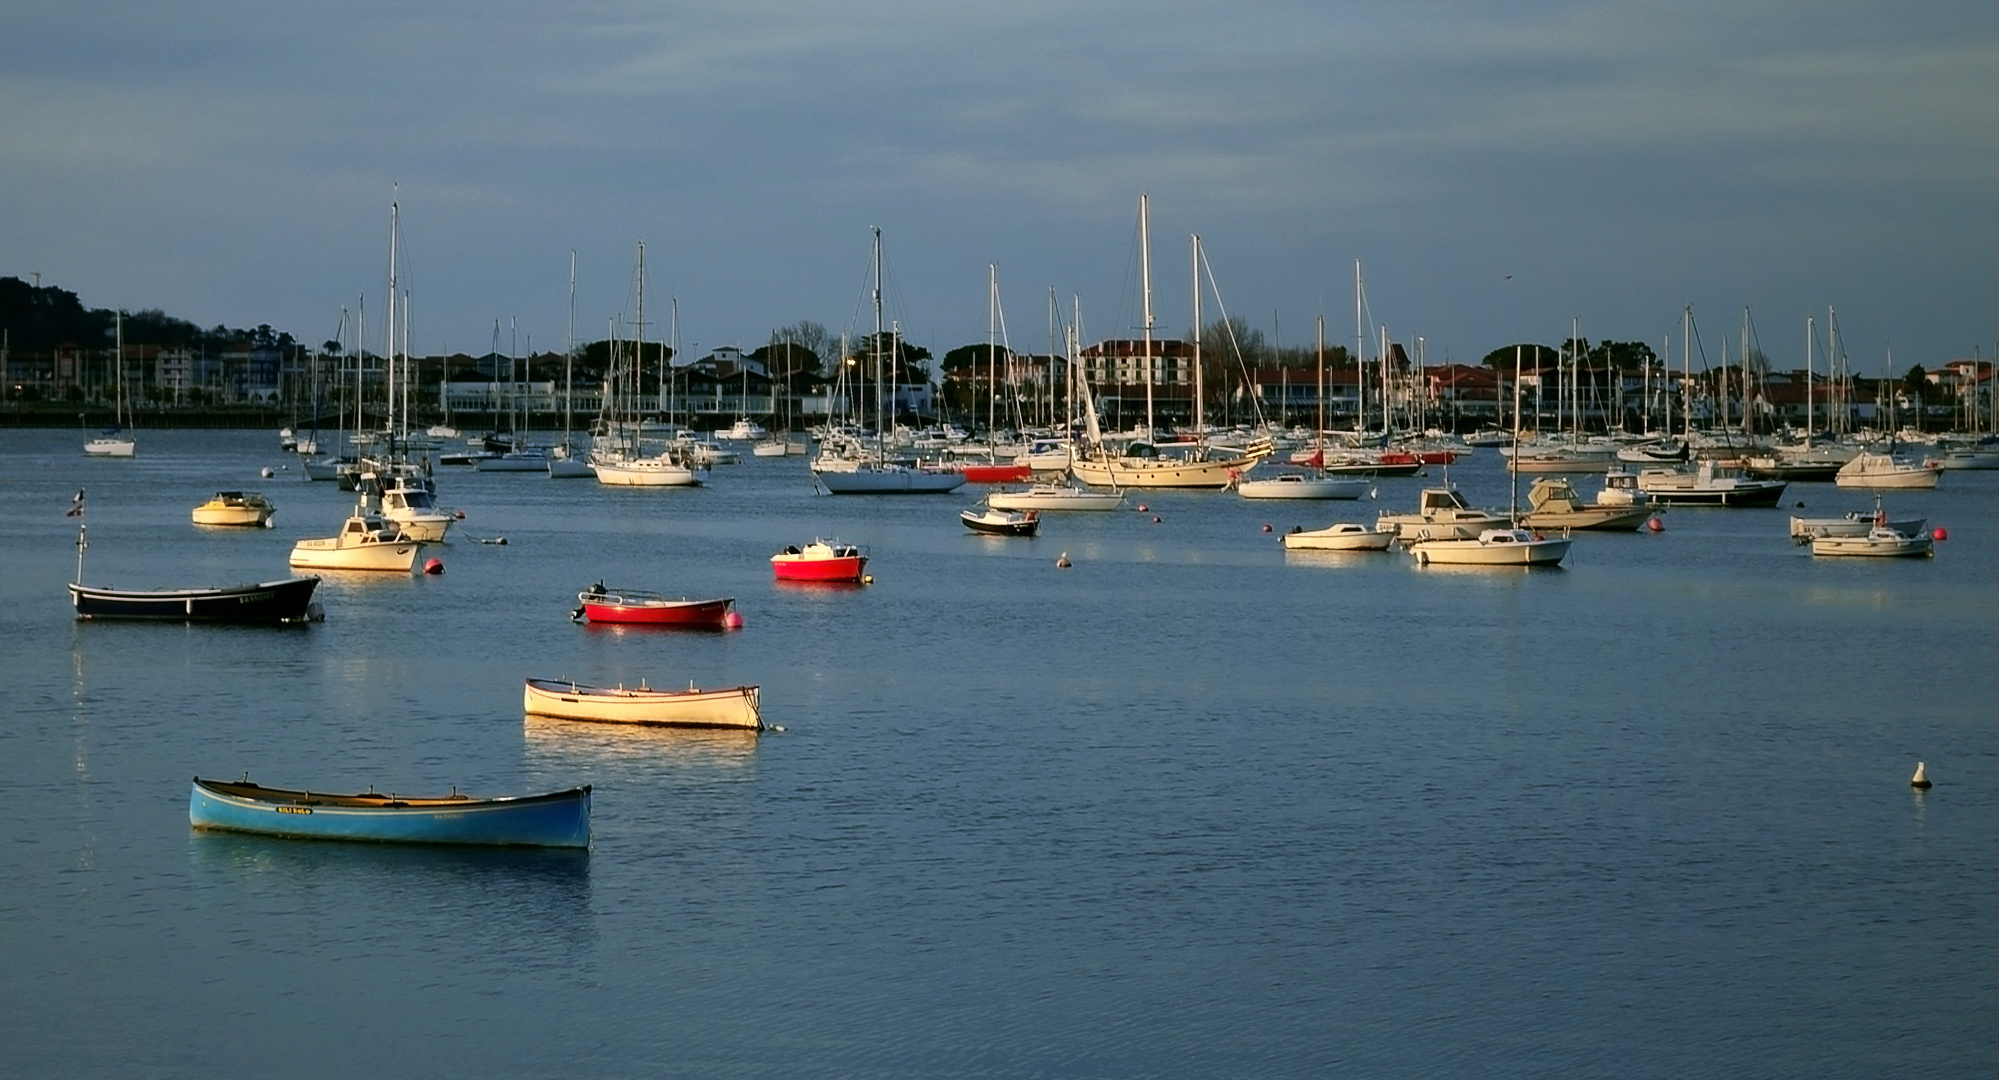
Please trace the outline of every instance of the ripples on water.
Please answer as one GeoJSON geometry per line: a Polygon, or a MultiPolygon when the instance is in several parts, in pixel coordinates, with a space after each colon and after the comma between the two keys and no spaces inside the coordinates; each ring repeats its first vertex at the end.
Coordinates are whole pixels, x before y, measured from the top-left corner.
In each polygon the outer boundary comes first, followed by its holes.
{"type": "MultiPolygon", "coordinates": [[[[1889,497],[1953,532],[1931,562],[1812,560],[1784,538],[1784,511],[1671,511],[1663,535],[1583,536],[1562,572],[1449,573],[1396,559],[1285,555],[1273,533],[1370,516],[1378,504],[1254,505],[1219,494],[1147,494],[1148,513],[1053,515],[1033,542],[971,537],[955,521],[968,498],[815,498],[800,461],[751,459],[697,492],[630,492],[528,476],[443,472],[441,501],[467,510],[436,578],[327,580],[325,624],[278,630],[75,623],[60,585],[74,569],[69,494],[89,488],[93,581],[154,587],[282,576],[290,541],[334,527],[348,497],[256,468],[282,462],[267,433],[147,432],[134,462],[84,461],[74,432],[0,432],[0,634],[17,705],[1,728],[0,1072],[178,1076],[223,1065],[313,1076],[385,1070],[516,1076],[1991,1075],[1999,821],[1992,723],[1999,475],[1952,473],[1938,492],[1889,497]],[[244,773],[271,784],[493,793],[596,784],[596,844],[588,855],[377,848],[188,833],[187,778],[244,773]],[[527,674],[656,684],[757,682],[776,732],[753,738],[522,721],[519,682],[527,674]],[[638,634],[570,625],[574,590],[594,581],[736,597],[748,625],[735,634],[638,634]],[[768,553],[819,534],[869,545],[878,584],[861,590],[780,589],[769,581],[768,553]],[[272,531],[194,531],[186,511],[217,488],[262,488],[280,507],[272,531]],[[1940,784],[1926,796],[1905,786],[1919,757],[1940,784]]],[[[1491,460],[1456,471],[1472,502],[1504,505],[1506,481],[1491,460]]],[[[1791,490],[1821,513],[1867,503],[1814,484],[1791,490]]],[[[1414,504],[1413,480],[1381,483],[1381,504],[1414,504]]]]}

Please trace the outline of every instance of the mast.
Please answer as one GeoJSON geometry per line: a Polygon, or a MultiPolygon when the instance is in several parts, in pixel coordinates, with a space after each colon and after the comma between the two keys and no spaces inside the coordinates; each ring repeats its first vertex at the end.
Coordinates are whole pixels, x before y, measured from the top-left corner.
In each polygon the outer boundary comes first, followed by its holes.
{"type": "Polygon", "coordinates": [[[1815,325],[1814,316],[1807,314],[1805,359],[1806,383],[1807,390],[1805,423],[1806,443],[1809,448],[1814,431],[1813,412],[1813,350],[1815,342],[1815,325]]]}
{"type": "Polygon", "coordinates": [[[1365,431],[1365,386],[1366,380],[1364,320],[1363,311],[1363,285],[1361,260],[1356,257],[1354,275],[1355,327],[1356,325],[1354,359],[1357,395],[1355,425],[1356,437],[1365,431]]]}
{"type": "Polygon", "coordinates": [[[1153,352],[1153,322],[1149,252],[1149,220],[1148,197],[1142,193],[1140,200],[1140,226],[1144,359],[1145,364],[1146,416],[1145,438],[1149,441],[1154,438],[1154,392],[1153,387],[1155,359],[1153,352]]]}
{"type": "Polygon", "coordinates": [[[568,445],[573,435],[573,365],[574,309],[576,271],[576,252],[572,248],[570,264],[570,281],[565,343],[565,401],[564,412],[565,428],[564,443],[568,445]]]}
{"type": "Polygon", "coordinates": [[[1191,269],[1193,332],[1193,411],[1194,433],[1197,443],[1205,440],[1205,429],[1203,396],[1204,392],[1202,346],[1203,332],[1200,281],[1201,248],[1198,233],[1191,236],[1191,269]]]}
{"type": "Polygon", "coordinates": [[[874,286],[872,292],[873,320],[874,327],[872,351],[876,426],[876,455],[878,462],[885,461],[882,391],[883,361],[882,356],[883,270],[880,227],[873,229],[874,286]]]}
{"type": "Polygon", "coordinates": [[[1315,328],[1315,349],[1317,373],[1317,401],[1316,428],[1314,434],[1314,445],[1320,445],[1324,436],[1325,422],[1324,317],[1321,313],[1316,319],[1315,328]]]}
{"type": "Polygon", "coordinates": [[[996,271],[996,263],[989,263],[989,290],[988,303],[989,325],[988,340],[989,380],[988,413],[986,429],[986,438],[990,458],[994,440],[996,403],[998,392],[997,376],[998,310],[998,291],[996,271]]]}

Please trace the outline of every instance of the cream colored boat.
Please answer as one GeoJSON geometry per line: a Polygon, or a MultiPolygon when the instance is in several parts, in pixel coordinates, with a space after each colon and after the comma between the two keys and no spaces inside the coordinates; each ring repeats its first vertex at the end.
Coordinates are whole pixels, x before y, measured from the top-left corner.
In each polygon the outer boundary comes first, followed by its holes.
{"type": "Polygon", "coordinates": [[[1572,541],[1566,538],[1547,538],[1523,528],[1491,528],[1483,531],[1475,538],[1460,538],[1420,541],[1409,548],[1419,565],[1542,566],[1558,565],[1569,551],[1572,541]]]}
{"type": "Polygon", "coordinates": [[[1378,516],[1376,528],[1395,533],[1399,541],[1406,543],[1436,539],[1476,539],[1483,531],[1513,524],[1508,516],[1469,507],[1453,487],[1427,488],[1421,494],[1417,512],[1405,514],[1384,513],[1378,516]]]}
{"type": "Polygon", "coordinates": [[[1861,453],[1836,472],[1835,483],[1840,488],[1882,489],[1929,489],[1937,487],[1941,475],[1938,469],[1922,464],[1911,464],[1884,453],[1861,453]]]}
{"type": "Polygon", "coordinates": [[[254,492],[223,491],[192,510],[192,522],[198,525],[256,527],[269,527],[276,508],[262,495],[254,492]]]}
{"type": "Polygon", "coordinates": [[[583,721],[659,725],[760,729],[759,687],[752,685],[713,690],[653,690],[643,683],[636,688],[592,686],[571,681],[529,678],[525,680],[524,709],[527,714],[583,721]]]}
{"type": "Polygon", "coordinates": [[[1282,536],[1283,547],[1290,550],[1358,551],[1385,551],[1397,536],[1393,529],[1373,529],[1357,523],[1338,523],[1323,529],[1309,531],[1295,530],[1282,536]]]}
{"type": "Polygon", "coordinates": [[[380,519],[372,519],[357,513],[346,520],[339,534],[333,537],[299,540],[288,558],[292,567],[331,570],[397,571],[407,573],[412,569],[419,546],[399,531],[383,527],[380,519]]]}

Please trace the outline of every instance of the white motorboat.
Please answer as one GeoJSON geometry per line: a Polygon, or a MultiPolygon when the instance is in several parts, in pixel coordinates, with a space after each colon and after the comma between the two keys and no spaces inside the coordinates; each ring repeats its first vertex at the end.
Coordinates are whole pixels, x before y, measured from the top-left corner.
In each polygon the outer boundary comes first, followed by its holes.
{"type": "Polygon", "coordinates": [[[1010,510],[1065,511],[1107,511],[1115,509],[1125,501],[1125,493],[1118,491],[1096,491],[1071,485],[1036,484],[1023,491],[993,491],[986,496],[986,503],[996,508],[1010,510]]]}
{"type": "Polygon", "coordinates": [[[1787,481],[1755,479],[1746,476],[1739,467],[1719,463],[1712,459],[1701,459],[1691,470],[1675,469],[1645,469],[1638,474],[1637,487],[1656,502],[1665,505],[1701,505],[1747,507],[1768,507],[1776,505],[1787,486],[1787,481]]]}
{"type": "Polygon", "coordinates": [[[768,435],[768,430],[746,417],[740,417],[729,428],[716,431],[715,438],[736,441],[757,441],[765,439],[768,435]]]}
{"type": "Polygon", "coordinates": [[[782,437],[762,439],[754,444],[751,451],[754,457],[780,457],[787,456],[791,451],[790,443],[782,437]]]}
{"type": "Polygon", "coordinates": [[[1510,527],[1484,529],[1476,537],[1419,541],[1409,548],[1419,565],[1550,566],[1559,564],[1567,554],[1572,542],[1569,538],[1548,538],[1526,529],[1510,527]]]}
{"type": "Polygon", "coordinates": [[[442,542],[455,518],[436,507],[434,494],[427,482],[408,476],[396,475],[388,478],[382,494],[381,516],[387,528],[399,529],[408,539],[423,543],[442,542]]]}
{"type": "Polygon", "coordinates": [[[548,449],[543,447],[523,447],[490,457],[476,459],[473,466],[480,472],[546,472],[550,456],[548,449]]]}
{"type": "Polygon", "coordinates": [[[254,492],[221,491],[208,501],[194,508],[192,512],[192,523],[199,525],[251,527],[269,527],[276,508],[262,494],[254,492]]]}
{"type": "Polygon", "coordinates": [[[87,441],[82,452],[87,456],[127,458],[136,457],[136,442],[134,438],[124,435],[104,435],[87,441]]]}
{"type": "Polygon", "coordinates": [[[1353,523],[1338,523],[1322,529],[1307,531],[1297,528],[1282,537],[1283,546],[1288,550],[1364,551],[1386,551],[1395,539],[1395,532],[1353,523]]]}
{"type": "Polygon", "coordinates": [[[1484,531],[1513,524],[1508,516],[1469,507],[1453,487],[1423,489],[1416,512],[1404,514],[1384,513],[1378,517],[1376,528],[1396,533],[1398,539],[1406,543],[1436,539],[1475,539],[1484,531]]]}
{"type": "Polygon", "coordinates": [[[1938,469],[1927,464],[1909,463],[1886,453],[1865,452],[1857,455],[1836,473],[1835,482],[1838,487],[1861,489],[1932,489],[1937,487],[1941,475],[1938,469]]]}
{"type": "Polygon", "coordinates": [[[1357,499],[1366,493],[1371,483],[1367,478],[1289,473],[1267,478],[1237,481],[1237,490],[1241,497],[1255,499],[1293,499],[1348,500],[1357,499]]]}
{"type": "Polygon", "coordinates": [[[1521,519],[1522,524],[1531,528],[1578,529],[1608,531],[1630,531],[1642,527],[1652,514],[1649,504],[1630,500],[1583,502],[1565,477],[1544,476],[1536,479],[1529,492],[1530,509],[1521,519]]]}
{"type": "Polygon", "coordinates": [[[1934,555],[1932,536],[1921,532],[1903,532],[1883,524],[1877,524],[1860,536],[1818,536],[1811,539],[1812,553],[1817,556],[1926,557],[1934,555]]]}
{"type": "Polygon", "coordinates": [[[394,529],[385,527],[381,519],[368,517],[359,506],[347,520],[335,537],[299,540],[288,558],[290,566],[309,569],[387,571],[408,573],[414,565],[418,544],[394,529]]]}
{"type": "Polygon", "coordinates": [[[1015,458],[1016,463],[1028,466],[1033,472],[1060,472],[1068,469],[1073,459],[1073,451],[1069,443],[1064,439],[1037,438],[1030,441],[1022,453],[1015,458]]]}
{"type": "Polygon", "coordinates": [[[1802,542],[1824,537],[1853,538],[1867,536],[1873,529],[1884,527],[1899,533],[1923,534],[1927,527],[1927,518],[1892,520],[1888,518],[1877,495],[1875,508],[1868,510],[1851,511],[1840,517],[1820,518],[1790,517],[1790,534],[1793,539],[1802,542]]]}

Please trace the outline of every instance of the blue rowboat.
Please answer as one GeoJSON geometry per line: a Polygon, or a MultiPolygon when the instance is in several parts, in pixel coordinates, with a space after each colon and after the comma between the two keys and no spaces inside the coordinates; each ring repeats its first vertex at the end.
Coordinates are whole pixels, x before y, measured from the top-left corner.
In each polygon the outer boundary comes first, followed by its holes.
{"type": "Polygon", "coordinates": [[[373,793],[348,795],[270,788],[249,782],[221,782],[195,777],[188,810],[192,827],[296,838],[383,842],[558,847],[588,847],[590,839],[590,786],[539,795],[485,798],[460,795],[420,797],[373,793]]]}

